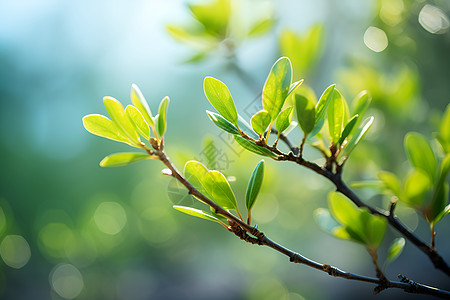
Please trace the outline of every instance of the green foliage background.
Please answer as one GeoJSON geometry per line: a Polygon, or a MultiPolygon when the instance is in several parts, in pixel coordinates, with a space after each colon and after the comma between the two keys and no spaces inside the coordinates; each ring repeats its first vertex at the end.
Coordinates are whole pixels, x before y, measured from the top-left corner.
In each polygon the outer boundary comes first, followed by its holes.
{"type": "MultiPolygon", "coordinates": [[[[318,94],[335,81],[348,100],[367,88],[374,97],[372,111],[376,120],[364,144],[354,151],[345,171],[348,181],[372,180],[378,170],[388,170],[404,177],[407,167],[402,141],[406,132],[415,130],[430,138],[449,99],[450,33],[430,34],[416,20],[425,3],[421,1],[392,1],[402,6],[397,22],[387,22],[383,7],[388,1],[286,1],[273,2],[245,1],[238,10],[244,19],[256,20],[263,15],[275,16],[277,23],[271,33],[237,42],[233,58],[219,48],[208,52],[208,58],[196,64],[182,64],[193,53],[192,49],[176,42],[166,32],[165,25],[189,23],[192,19],[183,1],[60,2],[39,0],[31,2],[0,3],[0,156],[0,241],[9,235],[21,235],[30,246],[31,258],[23,267],[16,269],[0,260],[0,297],[6,299],[62,299],[75,295],[79,299],[342,299],[357,295],[371,298],[370,287],[362,283],[344,282],[306,268],[290,265],[286,259],[268,249],[243,244],[218,225],[183,215],[173,210],[171,205],[183,205],[192,201],[178,185],[160,173],[162,165],[154,161],[146,161],[123,168],[102,169],[97,164],[106,154],[130,150],[126,146],[94,137],[83,129],[80,117],[93,112],[107,114],[100,99],[109,94],[128,104],[131,83],[137,83],[155,112],[160,100],[167,95],[171,98],[167,116],[166,150],[180,169],[189,159],[207,160],[212,144],[219,148],[216,167],[227,175],[237,177],[232,186],[241,208],[245,207],[246,184],[260,158],[245,152],[211,123],[204,110],[212,110],[202,90],[204,76],[213,76],[227,83],[239,112],[248,112],[247,119],[259,109],[260,91],[272,64],[280,56],[279,37],[285,28],[302,35],[316,24],[322,24],[324,37],[316,58],[306,50],[304,56],[316,62],[308,67],[300,61],[293,81],[303,78],[318,94]],[[368,26],[376,26],[386,32],[390,43],[385,51],[376,54],[364,46],[363,35],[368,26]],[[229,62],[233,60],[252,80],[243,80],[229,62]],[[70,288],[62,288],[58,281],[68,277],[70,288]],[[215,143],[205,142],[206,136],[215,143]]],[[[325,235],[313,220],[313,210],[327,206],[327,194],[332,188],[328,182],[296,166],[266,160],[264,182],[252,215],[262,230],[281,243],[314,259],[363,274],[374,275],[370,260],[363,247],[325,235]]],[[[400,272],[419,281],[449,289],[449,283],[428,262],[426,257],[407,243],[404,253],[385,272],[392,277],[400,272]]],[[[407,225],[428,241],[429,232],[422,218],[406,207],[398,207],[398,213],[407,225]]],[[[446,217],[437,227],[437,247],[448,261],[450,221],[446,217]]],[[[359,193],[368,203],[382,205],[386,200],[360,189],[359,193]]],[[[449,15],[450,7],[446,1],[429,1],[449,15]]],[[[318,160],[319,154],[308,148],[305,156],[318,160]]],[[[402,292],[388,291],[385,296],[397,299],[402,292]]],[[[388,229],[389,241],[398,236],[388,229]]],[[[24,248],[9,250],[19,255],[24,248]]]]}

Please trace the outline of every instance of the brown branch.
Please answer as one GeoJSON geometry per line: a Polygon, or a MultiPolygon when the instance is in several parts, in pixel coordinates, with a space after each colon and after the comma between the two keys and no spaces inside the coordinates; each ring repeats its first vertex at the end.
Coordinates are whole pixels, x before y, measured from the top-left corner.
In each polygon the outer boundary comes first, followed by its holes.
{"type": "Polygon", "coordinates": [[[161,145],[154,150],[145,149],[149,154],[156,155],[166,166],[171,171],[171,175],[187,188],[189,194],[193,195],[214,209],[216,213],[222,215],[227,218],[230,226],[228,230],[232,232],[241,239],[249,243],[254,244],[267,246],[282,254],[288,256],[291,262],[303,264],[313,268],[327,273],[332,276],[337,277],[376,284],[375,292],[390,288],[398,288],[410,293],[425,294],[450,299],[450,292],[410,281],[404,282],[391,281],[384,279],[368,277],[343,271],[327,264],[321,264],[305,257],[271,240],[255,227],[245,223],[237,217],[221,207],[205,196],[192,186],[170,161],[163,150],[161,145]]]}

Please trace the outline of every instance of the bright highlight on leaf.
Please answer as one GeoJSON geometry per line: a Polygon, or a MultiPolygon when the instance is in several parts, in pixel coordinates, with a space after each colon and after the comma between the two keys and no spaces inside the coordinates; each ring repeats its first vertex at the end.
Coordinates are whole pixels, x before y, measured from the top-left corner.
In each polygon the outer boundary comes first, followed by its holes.
{"type": "Polygon", "coordinates": [[[124,109],[121,103],[117,100],[111,97],[104,97],[103,101],[108,113],[122,135],[126,136],[132,143],[136,144],[140,144],[139,136],[134,126],[131,122],[126,114],[124,109]]]}
{"type": "Polygon", "coordinates": [[[400,237],[401,238],[396,238],[391,245],[388,251],[388,255],[386,261],[386,263],[389,263],[393,261],[399,257],[403,250],[406,243],[404,238],[400,237]]]}
{"type": "Polygon", "coordinates": [[[131,105],[128,105],[125,110],[130,120],[134,125],[139,134],[141,134],[144,138],[148,140],[150,137],[150,131],[149,126],[145,120],[144,119],[142,115],[137,108],[131,105]]]}
{"type": "Polygon", "coordinates": [[[276,61],[271,70],[267,78],[264,86],[263,91],[262,97],[263,107],[270,115],[271,121],[275,120],[280,112],[287,97],[289,89],[291,84],[292,78],[292,69],[290,61],[287,57],[282,57],[276,61]]]}
{"type": "Polygon", "coordinates": [[[130,142],[119,130],[113,121],[102,115],[96,114],[91,114],[83,117],[83,124],[86,130],[91,133],[95,135],[116,141],[122,142],[134,146],[130,142]]]}
{"type": "Polygon", "coordinates": [[[363,122],[361,127],[356,130],[351,139],[347,144],[344,149],[342,153],[339,157],[348,157],[353,150],[358,144],[362,138],[366,133],[369,129],[373,123],[374,117],[370,117],[363,122]]]}
{"type": "Polygon", "coordinates": [[[328,121],[328,125],[330,136],[332,140],[333,144],[337,144],[338,141],[341,135],[343,125],[344,117],[344,101],[342,96],[340,92],[335,88],[332,99],[328,105],[327,111],[328,121]]]}
{"type": "Polygon", "coordinates": [[[220,220],[213,216],[202,210],[197,209],[189,207],[181,206],[173,206],[173,208],[179,211],[189,215],[207,220],[215,222],[222,223],[220,220]]]}
{"type": "Polygon", "coordinates": [[[271,120],[270,116],[268,112],[264,110],[262,110],[258,112],[251,118],[251,124],[254,131],[261,136],[264,135],[265,132],[271,121],[271,120]]]}
{"type": "Polygon", "coordinates": [[[132,103],[140,112],[149,126],[154,127],[155,127],[155,125],[151,111],[147,102],[142,93],[136,84],[132,84],[131,93],[131,95],[130,95],[132,103]]]}
{"type": "Polygon", "coordinates": [[[139,153],[126,152],[122,153],[117,153],[107,156],[100,162],[100,166],[103,167],[109,167],[124,166],[129,164],[135,162],[147,159],[159,159],[155,156],[151,156],[147,154],[139,153]]]}
{"type": "Polygon", "coordinates": [[[294,106],[290,106],[281,111],[276,120],[276,128],[278,132],[278,136],[279,136],[288,128],[292,121],[292,118],[294,106]]]}
{"type": "Polygon", "coordinates": [[[227,87],[224,83],[219,80],[212,77],[206,77],[204,80],[204,91],[207,98],[211,104],[217,111],[221,115],[227,120],[233,124],[237,126],[238,117],[235,105],[231,95],[227,87]]]}
{"type": "Polygon", "coordinates": [[[262,184],[264,173],[264,160],[261,160],[257,165],[253,171],[248,184],[246,192],[246,206],[249,214],[255,202],[260,190],[262,184]]]}

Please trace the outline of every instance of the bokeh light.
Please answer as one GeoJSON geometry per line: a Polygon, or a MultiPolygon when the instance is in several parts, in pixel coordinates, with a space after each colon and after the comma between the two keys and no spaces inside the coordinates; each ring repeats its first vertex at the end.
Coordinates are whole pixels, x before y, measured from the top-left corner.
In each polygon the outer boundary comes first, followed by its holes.
{"type": "Polygon", "coordinates": [[[371,26],[365,31],[364,36],[364,42],[367,47],[371,50],[375,52],[381,52],[387,48],[388,44],[388,39],[386,34],[382,29],[372,26],[371,26]]]}
{"type": "Polygon", "coordinates": [[[119,233],[123,229],[127,222],[126,212],[120,204],[116,202],[102,202],[95,211],[94,216],[94,220],[99,230],[107,234],[111,235],[115,235],[119,233]]]}
{"type": "Polygon", "coordinates": [[[84,285],[83,278],[79,270],[74,266],[70,264],[58,264],[52,271],[50,277],[50,282],[53,289],[58,295],[65,299],[73,299],[77,297],[82,292],[84,285]]]}
{"type": "Polygon", "coordinates": [[[19,269],[25,266],[28,262],[31,256],[31,251],[28,243],[22,236],[18,235],[7,235],[0,244],[0,254],[5,264],[13,268],[19,269]]]}
{"type": "Polygon", "coordinates": [[[450,26],[450,22],[448,16],[438,7],[428,4],[426,4],[420,11],[418,19],[423,28],[429,32],[433,34],[443,34],[447,32],[450,26]]]}

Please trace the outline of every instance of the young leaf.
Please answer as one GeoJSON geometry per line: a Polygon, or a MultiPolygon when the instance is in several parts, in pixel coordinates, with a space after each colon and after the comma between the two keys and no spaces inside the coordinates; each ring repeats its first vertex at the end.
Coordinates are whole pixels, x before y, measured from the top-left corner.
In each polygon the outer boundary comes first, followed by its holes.
{"type": "Polygon", "coordinates": [[[294,106],[290,106],[281,111],[276,120],[276,128],[278,132],[278,135],[281,135],[289,126],[291,124],[293,111],[294,106]]]}
{"type": "Polygon", "coordinates": [[[361,127],[356,130],[352,138],[345,147],[340,157],[348,157],[352,151],[358,144],[359,142],[371,126],[373,123],[374,117],[370,117],[363,122],[361,127]]]}
{"type": "Polygon", "coordinates": [[[166,129],[167,122],[166,119],[167,107],[170,100],[168,99],[170,98],[166,96],[161,102],[159,107],[159,111],[158,125],[157,127],[159,136],[162,137],[164,136],[166,129]]]}
{"type": "Polygon", "coordinates": [[[405,239],[402,237],[398,238],[396,238],[391,245],[388,250],[388,255],[386,261],[386,263],[389,263],[393,261],[399,257],[403,250],[405,245],[405,239]]]}
{"type": "Polygon", "coordinates": [[[292,76],[292,69],[290,60],[286,57],[282,57],[276,61],[271,70],[266,80],[263,90],[262,97],[263,107],[270,115],[272,122],[276,119],[282,108],[288,94],[289,88],[291,84],[292,76]]]}
{"type": "Polygon", "coordinates": [[[227,132],[233,134],[239,134],[239,132],[235,125],[234,125],[228,121],[219,114],[206,110],[206,112],[211,121],[218,127],[227,132]]]}
{"type": "Polygon", "coordinates": [[[141,113],[148,125],[152,127],[155,127],[155,125],[150,108],[142,93],[136,84],[132,84],[131,93],[131,100],[133,104],[141,113]]]}
{"type": "Polygon", "coordinates": [[[262,136],[265,132],[271,121],[271,120],[270,116],[268,112],[264,110],[260,110],[262,111],[257,112],[251,119],[250,121],[253,129],[256,133],[262,136]]]}
{"type": "Polygon", "coordinates": [[[201,163],[197,161],[187,161],[184,168],[184,173],[185,177],[197,190],[208,198],[212,200],[212,198],[208,191],[208,186],[206,178],[209,174],[208,175],[209,170],[201,163]]]}
{"type": "Polygon", "coordinates": [[[227,25],[229,21],[231,12],[231,5],[230,0],[214,0],[205,4],[194,4],[196,5],[189,4],[188,6],[194,16],[199,22],[203,24],[205,28],[211,35],[215,35],[222,36],[226,34],[227,25]]]}
{"type": "Polygon", "coordinates": [[[445,208],[447,204],[448,200],[448,195],[449,191],[448,190],[449,188],[446,182],[446,178],[450,170],[450,154],[447,154],[445,158],[442,160],[439,177],[434,193],[432,200],[431,207],[431,215],[432,213],[431,219],[435,224],[438,223],[434,221],[441,213],[445,208]]]}
{"type": "Polygon", "coordinates": [[[385,171],[381,171],[379,172],[378,172],[377,176],[382,182],[385,187],[392,192],[395,196],[399,198],[404,198],[400,195],[402,195],[401,189],[401,185],[400,181],[396,175],[390,172],[385,171]]]}
{"type": "Polygon", "coordinates": [[[365,209],[362,209],[360,215],[361,220],[362,218],[362,223],[364,227],[365,235],[367,239],[367,243],[366,245],[370,248],[374,249],[378,248],[382,241],[384,237],[386,229],[387,223],[386,219],[380,216],[372,215],[365,209]]]}
{"type": "Polygon", "coordinates": [[[149,156],[148,154],[140,153],[134,153],[130,152],[130,153],[125,152],[123,153],[117,153],[107,156],[100,162],[100,166],[103,167],[109,167],[124,166],[137,161],[148,159],[157,159],[157,157],[155,156],[149,156]]]}
{"type": "Polygon", "coordinates": [[[234,102],[230,93],[227,87],[224,83],[219,80],[212,77],[206,77],[204,80],[204,91],[207,98],[211,104],[218,112],[221,115],[227,120],[236,126],[237,124],[238,117],[236,108],[234,102]]]}
{"type": "Polygon", "coordinates": [[[297,115],[298,122],[305,135],[308,135],[313,129],[315,124],[315,120],[316,114],[315,107],[313,102],[303,95],[295,94],[295,103],[297,115]]]}
{"type": "Polygon", "coordinates": [[[251,27],[250,31],[249,29],[248,37],[254,37],[263,35],[270,31],[273,27],[275,23],[275,19],[268,17],[270,18],[265,18],[259,21],[251,27]]]}
{"type": "Polygon", "coordinates": [[[140,144],[139,137],[137,132],[134,126],[128,118],[122,105],[119,101],[111,97],[104,97],[103,101],[106,108],[112,120],[116,125],[122,135],[126,136],[133,144],[140,144]]]}
{"type": "Polygon", "coordinates": [[[442,138],[448,143],[446,144],[450,144],[450,104],[448,104],[442,118],[440,126],[440,131],[442,138]]]}
{"type": "Polygon", "coordinates": [[[321,96],[315,108],[315,122],[314,127],[311,133],[310,132],[310,137],[312,137],[319,133],[323,126],[325,120],[327,107],[328,107],[329,103],[333,97],[335,87],[335,83],[326,89],[321,96]]]}
{"type": "Polygon", "coordinates": [[[302,79],[300,80],[295,82],[290,85],[287,96],[288,97],[300,87],[304,81],[304,79],[302,79]]]}
{"type": "Polygon", "coordinates": [[[426,200],[427,194],[431,187],[430,179],[427,174],[420,170],[414,170],[407,178],[404,187],[404,194],[405,198],[404,200],[407,204],[412,206],[415,208],[419,208],[423,207],[426,200]]]}
{"type": "Polygon", "coordinates": [[[353,108],[352,112],[355,116],[357,114],[363,117],[365,113],[371,102],[372,98],[369,92],[365,90],[359,93],[356,97],[352,104],[353,108]]]}
{"type": "Polygon", "coordinates": [[[330,210],[335,218],[343,225],[344,225],[360,236],[364,236],[363,231],[363,227],[361,223],[360,216],[360,212],[358,208],[348,199],[340,193],[336,192],[330,192],[328,196],[330,210]]]}
{"type": "Polygon", "coordinates": [[[249,151],[257,154],[262,156],[266,156],[274,158],[278,156],[269,150],[260,146],[253,142],[245,139],[243,137],[235,135],[234,138],[241,146],[249,151]]]}
{"type": "Polygon", "coordinates": [[[450,204],[449,204],[443,209],[445,210],[442,210],[440,214],[434,218],[433,223],[434,224],[438,223],[443,217],[450,213],[450,204]]]}
{"type": "Polygon", "coordinates": [[[252,208],[255,202],[261,187],[263,179],[264,173],[264,160],[261,160],[257,165],[253,171],[248,184],[246,192],[246,207],[249,212],[252,208]]]}
{"type": "Polygon", "coordinates": [[[340,92],[336,89],[335,89],[331,100],[328,106],[327,110],[328,124],[330,136],[332,140],[333,144],[337,144],[338,141],[341,135],[343,125],[344,115],[344,107],[343,98],[340,92]]]}
{"type": "Polygon", "coordinates": [[[236,210],[238,209],[236,199],[234,194],[228,182],[223,174],[216,170],[208,171],[208,175],[204,179],[208,193],[212,196],[212,200],[225,209],[236,210]]]}
{"type": "Polygon", "coordinates": [[[150,131],[149,126],[145,120],[144,119],[142,115],[137,108],[131,105],[128,105],[125,110],[128,116],[134,125],[139,134],[140,134],[145,138],[148,140],[150,137],[150,131]]]}
{"type": "Polygon", "coordinates": [[[350,135],[358,120],[359,115],[355,115],[346,125],[338,142],[339,145],[342,145],[346,138],[350,135]]]}
{"type": "Polygon", "coordinates": [[[409,132],[405,137],[404,144],[407,155],[410,161],[414,168],[419,169],[423,171],[434,181],[436,178],[436,169],[437,169],[435,156],[428,142],[425,137],[418,133],[414,132],[409,132]]]}
{"type": "Polygon", "coordinates": [[[102,115],[96,114],[91,114],[83,117],[83,124],[86,130],[91,133],[95,135],[116,141],[122,142],[131,145],[129,140],[121,133],[113,121],[102,115]]]}
{"type": "Polygon", "coordinates": [[[251,125],[249,125],[243,117],[238,114],[238,125],[239,129],[246,133],[247,135],[256,140],[259,139],[259,138],[258,134],[255,133],[252,128],[251,125]]]}
{"type": "Polygon", "coordinates": [[[189,207],[181,206],[176,206],[176,205],[172,207],[179,211],[189,215],[207,220],[215,222],[221,223],[221,221],[215,217],[205,212],[205,211],[189,207]]]}

